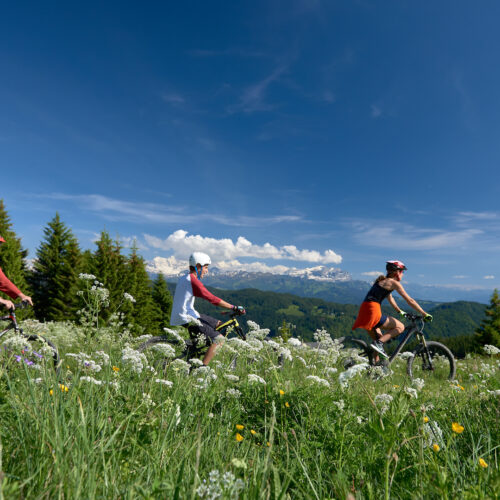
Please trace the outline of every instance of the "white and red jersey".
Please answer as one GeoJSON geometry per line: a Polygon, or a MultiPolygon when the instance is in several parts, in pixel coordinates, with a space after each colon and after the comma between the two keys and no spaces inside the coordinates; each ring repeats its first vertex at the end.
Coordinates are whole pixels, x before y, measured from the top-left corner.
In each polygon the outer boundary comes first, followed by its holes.
{"type": "Polygon", "coordinates": [[[218,305],[222,300],[209,292],[197,277],[195,273],[191,273],[180,277],[176,287],[173,302],[170,323],[172,326],[183,325],[191,321],[190,317],[200,318],[200,314],[194,309],[194,303],[195,297],[199,297],[208,301],[214,305],[218,305]]]}

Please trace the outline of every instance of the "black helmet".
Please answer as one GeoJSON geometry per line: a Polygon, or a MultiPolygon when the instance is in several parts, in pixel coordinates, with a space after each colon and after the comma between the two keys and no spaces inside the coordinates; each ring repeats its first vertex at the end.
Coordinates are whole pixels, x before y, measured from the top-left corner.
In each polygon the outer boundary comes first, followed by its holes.
{"type": "Polygon", "coordinates": [[[387,261],[386,264],[386,271],[389,273],[397,271],[403,271],[407,270],[407,269],[403,262],[397,260],[393,260],[391,261],[387,261]]]}

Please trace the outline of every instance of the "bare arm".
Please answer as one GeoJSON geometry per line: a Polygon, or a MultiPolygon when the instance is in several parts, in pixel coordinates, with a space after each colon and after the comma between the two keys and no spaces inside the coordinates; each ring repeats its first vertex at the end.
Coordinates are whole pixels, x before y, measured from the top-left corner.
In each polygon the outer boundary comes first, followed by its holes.
{"type": "Polygon", "coordinates": [[[228,309],[233,309],[233,305],[232,305],[227,302],[223,300],[219,300],[221,301],[217,304],[217,306],[222,307],[228,309]]]}
{"type": "Polygon", "coordinates": [[[394,288],[409,305],[414,309],[423,315],[426,316],[427,314],[420,306],[417,301],[410,297],[404,289],[400,282],[394,281],[394,288]]]}
{"type": "Polygon", "coordinates": [[[387,297],[388,301],[393,308],[399,313],[401,310],[397,304],[391,293],[387,297]]]}

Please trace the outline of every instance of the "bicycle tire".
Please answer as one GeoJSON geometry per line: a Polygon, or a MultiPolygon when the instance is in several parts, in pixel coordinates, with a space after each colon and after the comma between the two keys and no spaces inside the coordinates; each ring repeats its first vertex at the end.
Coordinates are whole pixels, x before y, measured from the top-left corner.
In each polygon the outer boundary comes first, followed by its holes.
{"type": "Polygon", "coordinates": [[[56,346],[50,341],[41,335],[20,333],[24,338],[30,342],[34,342],[41,341],[49,346],[52,350],[52,357],[54,368],[57,374],[59,374],[60,368],[60,360],[58,352],[56,346]]]}
{"type": "MultiPolygon", "coordinates": [[[[355,349],[359,350],[358,356],[365,359],[368,364],[372,366],[374,365],[373,359],[374,355],[373,351],[370,347],[364,340],[349,336],[341,337],[337,340],[342,343],[344,350],[349,349],[355,349]]],[[[355,360],[352,356],[348,356],[344,358],[344,366],[346,370],[354,365],[357,364],[355,360]]]]}
{"type": "Polygon", "coordinates": [[[419,378],[433,380],[454,380],[456,372],[456,365],[454,357],[451,351],[444,345],[438,342],[428,341],[425,346],[420,344],[413,352],[413,356],[408,359],[407,368],[407,373],[410,378],[419,378]],[[431,358],[429,363],[427,356],[428,351],[431,358]]]}

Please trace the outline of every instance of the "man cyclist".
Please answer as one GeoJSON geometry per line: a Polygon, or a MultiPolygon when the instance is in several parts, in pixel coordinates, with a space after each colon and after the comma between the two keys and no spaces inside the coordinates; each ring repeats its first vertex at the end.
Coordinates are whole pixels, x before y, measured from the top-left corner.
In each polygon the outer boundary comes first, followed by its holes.
{"type": "MultiPolygon", "coordinates": [[[[33,305],[31,297],[24,294],[8,279],[0,267],[0,291],[6,294],[14,300],[19,298],[23,301],[28,302],[31,306],[33,305]]],[[[10,310],[14,308],[14,303],[9,300],[6,300],[0,297],[0,304],[10,310]]],[[[5,239],[0,236],[0,246],[5,243],[5,239]]]]}
{"type": "Polygon", "coordinates": [[[401,283],[403,272],[407,269],[403,262],[395,260],[386,262],[386,275],[380,275],[376,280],[363,301],[352,329],[360,328],[365,329],[374,341],[371,345],[371,348],[383,357],[389,358],[384,349],[384,344],[404,332],[404,324],[394,317],[383,315],[381,309],[381,303],[386,297],[394,309],[404,318],[407,314],[400,309],[392,295],[392,291],[397,291],[406,302],[414,309],[423,315],[425,321],[432,321],[432,316],[426,313],[417,302],[407,294],[401,283]],[[381,330],[384,330],[383,335],[381,330]]]}
{"type": "Polygon", "coordinates": [[[206,254],[202,252],[194,252],[189,258],[189,273],[180,277],[177,284],[174,296],[171,315],[170,324],[174,326],[180,325],[188,328],[191,336],[195,336],[202,333],[210,344],[208,350],[203,359],[203,364],[208,365],[213,357],[218,344],[214,342],[217,337],[222,336],[216,329],[221,323],[220,321],[207,315],[198,313],[194,308],[194,303],[195,297],[200,297],[208,301],[214,305],[235,311],[241,314],[245,314],[245,309],[241,306],[234,306],[210,293],[200,281],[208,272],[208,267],[211,263],[210,257],[206,254]],[[199,324],[195,324],[193,318],[197,319],[199,324]]]}

